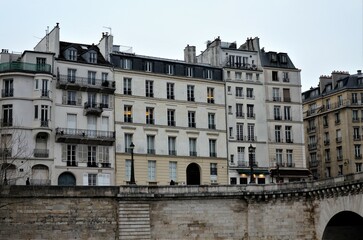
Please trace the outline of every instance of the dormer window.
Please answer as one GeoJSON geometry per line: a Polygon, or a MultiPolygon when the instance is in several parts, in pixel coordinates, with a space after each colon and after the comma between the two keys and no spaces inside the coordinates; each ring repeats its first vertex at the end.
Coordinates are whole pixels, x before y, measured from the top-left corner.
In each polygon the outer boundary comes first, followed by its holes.
{"type": "Polygon", "coordinates": [[[271,53],[271,62],[277,62],[277,57],[275,53],[271,53]]]}
{"type": "Polygon", "coordinates": [[[145,71],[148,72],[152,72],[153,70],[153,63],[150,61],[146,61],[145,64],[145,71]]]}
{"type": "Polygon", "coordinates": [[[92,63],[97,63],[97,53],[95,52],[90,52],[89,57],[89,62],[92,63]]]}
{"type": "Polygon", "coordinates": [[[69,49],[68,52],[68,60],[76,61],[77,59],[77,51],[74,49],[69,49]]]}
{"type": "Polygon", "coordinates": [[[132,69],[132,63],[131,59],[121,59],[120,64],[121,68],[126,69],[132,69]]]}
{"type": "Polygon", "coordinates": [[[166,67],[166,73],[169,75],[174,75],[174,65],[171,64],[167,64],[166,67]]]}
{"type": "Polygon", "coordinates": [[[212,79],[213,77],[213,71],[210,69],[206,69],[205,72],[205,78],[208,79],[212,79]]]}
{"type": "Polygon", "coordinates": [[[280,55],[280,59],[281,63],[287,63],[287,59],[286,55],[280,55]]]}
{"type": "Polygon", "coordinates": [[[186,76],[189,77],[193,77],[193,68],[191,67],[187,67],[186,70],[186,76]]]}

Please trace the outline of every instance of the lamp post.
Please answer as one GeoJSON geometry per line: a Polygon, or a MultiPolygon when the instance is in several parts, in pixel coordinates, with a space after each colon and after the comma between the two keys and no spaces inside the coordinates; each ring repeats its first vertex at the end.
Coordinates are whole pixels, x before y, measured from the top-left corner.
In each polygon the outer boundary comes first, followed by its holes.
{"type": "Polygon", "coordinates": [[[253,152],[255,151],[255,147],[251,146],[253,145],[251,143],[249,147],[248,148],[249,152],[249,156],[250,172],[250,184],[253,183],[255,183],[255,180],[253,174],[253,152]]]}
{"type": "Polygon", "coordinates": [[[135,180],[134,167],[134,150],[135,146],[132,141],[130,145],[131,155],[131,169],[130,180],[129,184],[136,184],[135,180]]]}

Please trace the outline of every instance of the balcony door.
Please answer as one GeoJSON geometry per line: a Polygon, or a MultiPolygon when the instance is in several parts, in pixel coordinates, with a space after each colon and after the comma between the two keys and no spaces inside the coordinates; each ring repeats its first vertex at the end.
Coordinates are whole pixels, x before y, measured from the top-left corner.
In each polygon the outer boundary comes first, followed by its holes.
{"type": "Polygon", "coordinates": [[[87,119],[87,125],[88,133],[87,135],[91,137],[96,137],[97,121],[97,120],[96,116],[88,116],[87,119]]]}
{"type": "Polygon", "coordinates": [[[67,124],[68,132],[71,134],[75,134],[77,127],[77,115],[75,114],[67,114],[67,124]]]}

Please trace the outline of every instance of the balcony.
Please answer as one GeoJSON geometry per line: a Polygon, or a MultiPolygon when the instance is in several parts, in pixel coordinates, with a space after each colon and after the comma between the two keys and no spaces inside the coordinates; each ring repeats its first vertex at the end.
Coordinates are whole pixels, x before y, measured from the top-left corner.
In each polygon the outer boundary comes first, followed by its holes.
{"type": "Polygon", "coordinates": [[[44,98],[49,98],[50,96],[50,90],[42,90],[41,93],[41,97],[44,98]]]}
{"type": "Polygon", "coordinates": [[[169,150],[169,155],[172,156],[176,156],[177,155],[177,151],[175,150],[169,150]]]}
{"type": "Polygon", "coordinates": [[[327,139],[325,141],[324,139],[324,144],[325,146],[330,145],[330,141],[331,140],[327,139]]]}
{"type": "Polygon", "coordinates": [[[147,149],[147,153],[150,154],[155,155],[155,149],[147,149]]]}
{"type": "Polygon", "coordinates": [[[197,152],[195,151],[190,151],[189,154],[191,156],[197,156],[197,152]]]}
{"type": "Polygon", "coordinates": [[[226,62],[225,67],[237,69],[252,70],[258,70],[257,65],[253,64],[237,62],[228,62],[230,61],[226,62]]]}
{"type": "Polygon", "coordinates": [[[315,160],[313,160],[309,162],[309,167],[311,168],[315,168],[319,165],[319,161],[315,160]]]}
{"type": "Polygon", "coordinates": [[[42,65],[30,63],[20,62],[15,61],[13,62],[0,63],[0,72],[30,72],[35,73],[39,72],[44,73],[51,73],[51,65],[47,64],[42,64],[42,65]]]}
{"type": "Polygon", "coordinates": [[[247,118],[250,119],[255,119],[255,114],[253,113],[247,113],[247,118]]]}
{"type": "Polygon", "coordinates": [[[106,145],[109,146],[113,144],[115,140],[115,132],[111,131],[105,131],[95,130],[83,129],[61,128],[56,128],[56,142],[82,144],[106,145]]]}
{"type": "Polygon", "coordinates": [[[151,124],[151,125],[155,124],[154,121],[154,119],[152,118],[146,118],[146,124],[151,124]]]}
{"type": "Polygon", "coordinates": [[[337,155],[337,160],[339,161],[343,160],[343,156],[341,155],[337,155]]]}
{"type": "Polygon", "coordinates": [[[57,88],[61,89],[70,90],[86,91],[93,92],[110,93],[114,93],[115,89],[115,81],[106,80],[98,79],[90,79],[86,77],[78,77],[67,75],[58,75],[57,80],[57,88]]]}
{"type": "Polygon", "coordinates": [[[194,122],[189,122],[188,125],[190,128],[196,128],[196,123],[194,122]]]}
{"type": "Polygon", "coordinates": [[[271,99],[274,101],[276,101],[280,102],[281,101],[281,97],[277,96],[275,96],[271,99]]]}
{"type": "Polygon", "coordinates": [[[102,162],[101,165],[102,168],[111,168],[111,163],[107,162],[102,162]]]}
{"type": "Polygon", "coordinates": [[[248,167],[249,166],[248,161],[242,160],[238,160],[237,163],[238,167],[248,167]]]}
{"type": "Polygon", "coordinates": [[[284,97],[284,102],[291,102],[291,97],[284,97]]]}
{"type": "Polygon", "coordinates": [[[34,149],[33,152],[34,157],[39,158],[48,158],[49,156],[49,149],[34,149]]]}
{"type": "Polygon", "coordinates": [[[40,126],[43,127],[44,127],[48,128],[49,126],[49,121],[47,120],[41,120],[40,122],[40,126]]]}
{"type": "Polygon", "coordinates": [[[133,122],[133,118],[130,116],[126,116],[128,115],[124,116],[124,122],[132,123],[133,122]]]}
{"type": "Polygon", "coordinates": [[[312,143],[308,144],[308,150],[310,151],[318,149],[317,148],[317,144],[315,143],[312,143]]]}
{"type": "Polygon", "coordinates": [[[176,124],[176,122],[174,121],[170,121],[169,119],[168,124],[168,126],[175,126],[176,124]]]}
{"type": "Polygon", "coordinates": [[[13,88],[10,88],[6,89],[2,89],[2,95],[1,95],[3,98],[8,97],[13,97],[14,95],[14,90],[13,88]]]}
{"type": "Polygon", "coordinates": [[[336,143],[341,143],[342,141],[342,137],[336,137],[336,143]]]}
{"type": "Polygon", "coordinates": [[[316,126],[309,126],[308,128],[307,126],[307,131],[308,133],[315,132],[316,128],[316,126]]]}
{"type": "Polygon", "coordinates": [[[84,105],[84,115],[91,115],[100,116],[102,114],[104,105],[103,103],[85,102],[84,105]]]}
{"type": "Polygon", "coordinates": [[[361,140],[361,136],[359,135],[353,135],[353,140],[356,141],[360,141],[361,140]]]}
{"type": "Polygon", "coordinates": [[[355,159],[360,160],[362,159],[362,155],[360,154],[355,154],[355,159]]]}
{"type": "Polygon", "coordinates": [[[7,119],[2,119],[0,120],[1,122],[1,127],[9,127],[13,126],[13,119],[11,118],[5,118],[7,119]]]}
{"type": "Polygon", "coordinates": [[[210,154],[210,157],[217,157],[217,153],[215,152],[210,152],[209,156],[210,154]]]}
{"type": "Polygon", "coordinates": [[[87,162],[87,167],[98,167],[98,163],[94,161],[90,161],[92,162],[87,162]]]}
{"type": "Polygon", "coordinates": [[[66,166],[70,166],[77,167],[78,166],[78,162],[74,161],[67,160],[66,164],[68,165],[66,166]]]}
{"type": "Polygon", "coordinates": [[[236,112],[236,117],[239,118],[244,118],[245,117],[244,113],[240,112],[236,112]]]}
{"type": "Polygon", "coordinates": [[[208,127],[210,129],[216,129],[216,125],[214,124],[209,124],[208,127]]]}

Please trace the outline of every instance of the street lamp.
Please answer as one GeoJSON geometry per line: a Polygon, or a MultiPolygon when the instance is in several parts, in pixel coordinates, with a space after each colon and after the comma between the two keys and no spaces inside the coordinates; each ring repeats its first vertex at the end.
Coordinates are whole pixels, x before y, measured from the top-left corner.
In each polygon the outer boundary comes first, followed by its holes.
{"type": "Polygon", "coordinates": [[[134,150],[135,146],[132,141],[130,145],[131,155],[131,169],[130,180],[129,184],[136,184],[135,180],[134,167],[134,150]]]}
{"type": "Polygon", "coordinates": [[[253,154],[256,148],[251,145],[253,144],[250,144],[249,148],[248,146],[249,156],[250,172],[250,184],[253,183],[255,183],[255,180],[253,174],[253,154]]]}

